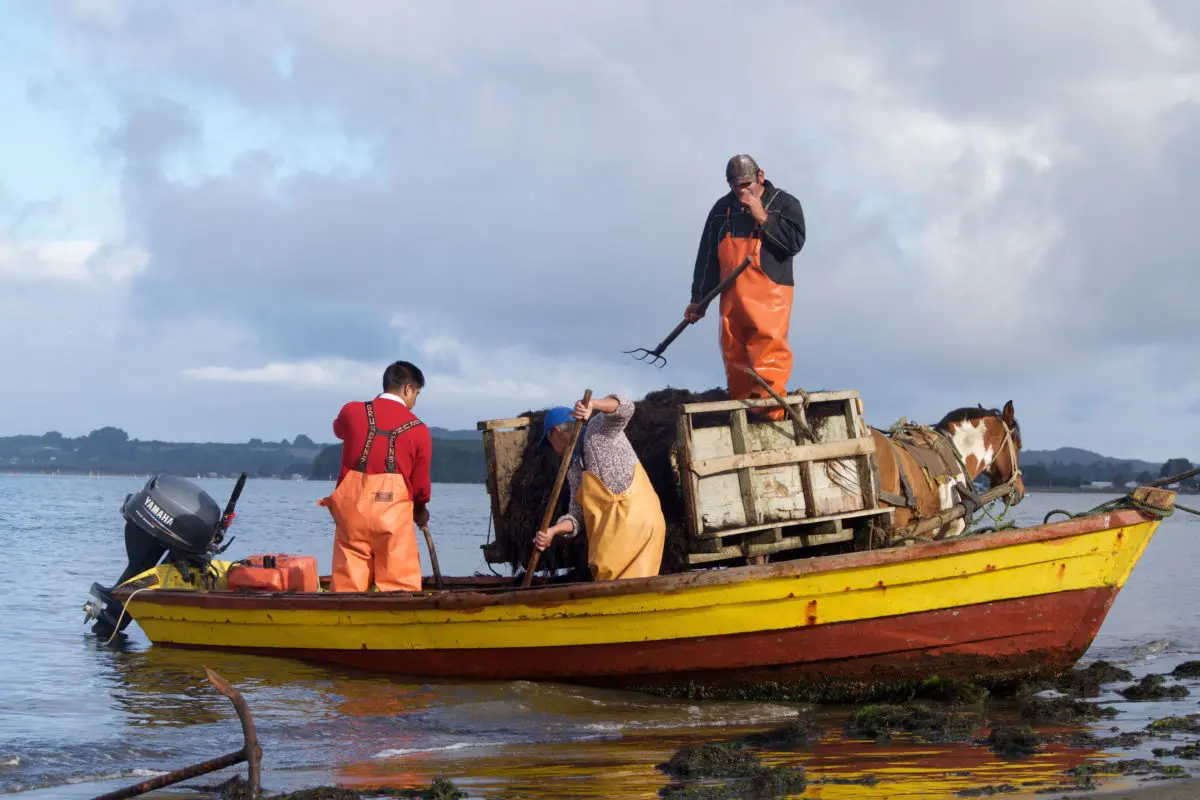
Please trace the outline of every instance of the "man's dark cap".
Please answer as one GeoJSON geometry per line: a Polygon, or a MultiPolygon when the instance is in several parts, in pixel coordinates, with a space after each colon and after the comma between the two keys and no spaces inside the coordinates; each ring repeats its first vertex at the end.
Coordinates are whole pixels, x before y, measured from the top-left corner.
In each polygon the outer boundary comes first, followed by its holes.
{"type": "Polygon", "coordinates": [[[732,157],[728,162],[726,168],[726,178],[728,183],[736,184],[755,180],[760,169],[757,163],[750,155],[740,154],[732,157]]]}

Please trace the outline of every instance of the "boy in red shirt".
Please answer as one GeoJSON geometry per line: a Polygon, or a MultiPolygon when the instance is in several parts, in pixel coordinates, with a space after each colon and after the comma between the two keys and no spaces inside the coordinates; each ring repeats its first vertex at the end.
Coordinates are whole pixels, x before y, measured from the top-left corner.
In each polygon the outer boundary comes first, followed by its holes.
{"type": "Polygon", "coordinates": [[[371,401],[356,401],[345,404],[333,424],[334,433],[342,442],[342,468],[334,492],[318,504],[328,507],[336,525],[331,590],[335,592],[364,592],[374,584],[379,591],[421,591],[421,569],[415,527],[427,524],[429,516],[427,506],[431,493],[430,469],[431,437],[427,427],[411,412],[425,381],[422,372],[408,361],[397,361],[387,367],[382,377],[383,392],[371,401]]]}

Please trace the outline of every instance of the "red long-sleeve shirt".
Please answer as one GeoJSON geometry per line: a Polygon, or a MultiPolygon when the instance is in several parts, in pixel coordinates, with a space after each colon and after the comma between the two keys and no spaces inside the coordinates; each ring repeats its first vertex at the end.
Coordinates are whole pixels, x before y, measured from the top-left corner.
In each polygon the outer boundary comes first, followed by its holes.
{"type": "MultiPolygon", "coordinates": [[[[432,443],[429,429],[422,423],[398,435],[396,443],[396,470],[404,477],[415,506],[419,508],[428,503],[431,495],[430,462],[432,443]]],[[[357,465],[368,431],[365,402],[355,401],[344,405],[333,424],[333,432],[342,442],[342,466],[338,479],[339,484],[346,474],[357,465]]],[[[393,430],[415,419],[415,415],[399,399],[383,393],[374,400],[374,410],[377,432],[381,433],[393,430]]],[[[366,470],[369,474],[386,473],[387,437],[378,434],[371,447],[366,470]]]]}

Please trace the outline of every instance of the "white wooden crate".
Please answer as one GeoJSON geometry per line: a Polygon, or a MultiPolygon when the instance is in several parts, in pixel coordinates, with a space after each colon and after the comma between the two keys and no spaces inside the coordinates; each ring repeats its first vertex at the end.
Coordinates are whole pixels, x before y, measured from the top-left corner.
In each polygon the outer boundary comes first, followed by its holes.
{"type": "Polygon", "coordinates": [[[813,442],[800,435],[802,428],[790,419],[775,422],[746,413],[749,407],[778,407],[775,401],[727,401],[684,405],[678,428],[677,460],[688,509],[688,524],[696,563],[714,560],[717,553],[730,554],[730,546],[765,554],[852,538],[854,532],[840,524],[823,524],[888,512],[876,508],[874,445],[862,416],[862,402],[855,390],[788,395],[785,400],[800,412],[817,438],[813,442]]]}

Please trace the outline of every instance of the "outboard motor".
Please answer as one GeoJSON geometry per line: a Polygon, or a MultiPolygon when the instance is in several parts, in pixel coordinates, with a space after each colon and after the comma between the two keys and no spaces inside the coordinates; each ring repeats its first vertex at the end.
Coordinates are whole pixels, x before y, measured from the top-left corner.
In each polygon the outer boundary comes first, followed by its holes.
{"type": "Polygon", "coordinates": [[[223,513],[215,501],[195,483],[173,475],[156,475],[150,478],[139,492],[127,495],[120,512],[126,521],[124,534],[127,557],[127,566],[112,588],[93,583],[90,592],[96,599],[85,604],[85,622],[96,619],[91,631],[102,637],[111,638],[116,631],[123,631],[132,620],[121,603],[111,596],[112,589],[133,577],[154,567],[164,560],[176,566],[185,580],[191,580],[195,569],[202,576],[207,576],[209,562],[226,549],[233,540],[223,544],[224,536],[234,518],[234,508],[246,481],[247,473],[241,473],[223,513]]]}

